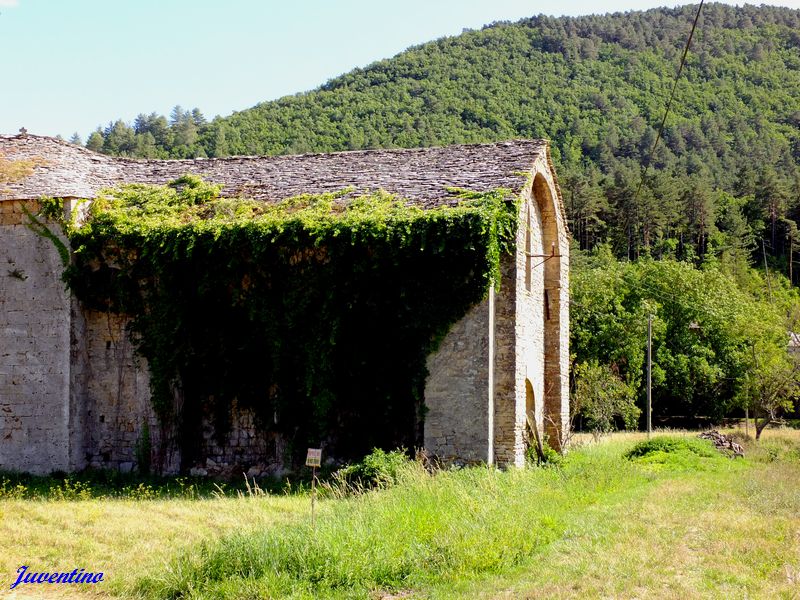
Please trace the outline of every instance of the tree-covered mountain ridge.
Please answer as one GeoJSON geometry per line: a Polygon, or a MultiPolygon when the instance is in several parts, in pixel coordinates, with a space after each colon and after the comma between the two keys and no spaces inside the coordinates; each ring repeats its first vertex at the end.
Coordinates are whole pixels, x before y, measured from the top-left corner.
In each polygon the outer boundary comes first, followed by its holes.
{"type": "Polygon", "coordinates": [[[726,243],[721,234],[746,249],[766,231],[768,244],[777,260],[785,255],[787,234],[791,235],[800,189],[800,11],[784,8],[711,4],[704,7],[670,115],[646,184],[637,197],[634,192],[661,119],[697,6],[580,17],[534,17],[515,23],[497,23],[413,47],[395,56],[336,77],[315,90],[275,100],[206,123],[200,111],[175,110],[170,118],[141,114],[131,126],[119,121],[91,135],[86,146],[111,154],[145,157],[176,157],[319,152],[380,147],[407,147],[491,141],[520,137],[551,139],[575,238],[585,249],[607,239],[621,255],[638,256],[643,252],[703,254],[726,243]]]}
{"type": "MultiPolygon", "coordinates": [[[[392,146],[404,147],[522,137],[549,137],[568,157],[571,146],[562,139],[572,123],[566,117],[589,118],[602,111],[612,118],[632,110],[653,126],[658,121],[696,6],[597,16],[552,18],[540,16],[514,23],[499,23],[411,48],[393,57],[337,77],[316,90],[270,101],[206,124],[198,110],[185,114],[199,121],[200,136],[195,139],[160,139],[158,146],[195,145],[194,154],[213,156],[233,154],[276,154],[305,151],[326,151],[392,146]],[[535,118],[539,107],[551,109],[554,123],[535,118]],[[559,86],[546,85],[560,75],[559,86]]],[[[759,97],[768,91],[795,91],[798,77],[777,77],[797,70],[800,48],[800,11],[782,8],[746,6],[742,8],[713,4],[705,6],[686,72],[689,82],[674,118],[694,116],[698,109],[716,110],[726,98],[694,98],[687,91],[697,86],[714,88],[726,79],[732,86],[732,97],[744,102],[759,101],[750,109],[779,108],[781,98],[759,97]]],[[[780,124],[798,127],[798,97],[793,97],[780,124]]],[[[109,148],[108,153],[136,154],[135,147],[109,148]]],[[[146,131],[147,116],[142,114],[135,124],[146,131]]]]}

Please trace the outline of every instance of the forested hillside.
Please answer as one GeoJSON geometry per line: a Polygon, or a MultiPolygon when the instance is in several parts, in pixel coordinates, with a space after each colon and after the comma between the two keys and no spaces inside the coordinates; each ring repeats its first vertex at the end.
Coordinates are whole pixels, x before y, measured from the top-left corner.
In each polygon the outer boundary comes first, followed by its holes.
{"type": "Polygon", "coordinates": [[[518,137],[551,138],[576,241],[585,249],[609,239],[618,255],[634,258],[646,252],[684,257],[730,247],[747,249],[764,237],[769,251],[787,271],[788,236],[796,236],[800,191],[800,11],[780,8],[732,7],[712,3],[705,7],[677,96],[646,186],[632,203],[641,168],[651,148],[694,12],[694,7],[572,18],[535,17],[514,24],[499,23],[409,49],[395,57],[340,76],[314,91],[272,101],[207,123],[199,110],[184,111],[177,107],[170,118],[141,114],[131,126],[119,120],[92,134],[86,146],[106,153],[145,157],[225,156],[232,154],[273,154],[488,141],[518,137]]]}

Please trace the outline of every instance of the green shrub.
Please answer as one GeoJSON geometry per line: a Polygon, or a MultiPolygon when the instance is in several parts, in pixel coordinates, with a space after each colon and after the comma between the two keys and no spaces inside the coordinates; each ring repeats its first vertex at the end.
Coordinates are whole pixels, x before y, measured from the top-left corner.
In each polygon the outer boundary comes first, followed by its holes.
{"type": "Polygon", "coordinates": [[[3,477],[0,481],[0,500],[20,500],[25,499],[28,494],[28,488],[22,484],[13,482],[3,477]]]}
{"type": "Polygon", "coordinates": [[[91,484],[77,480],[72,480],[66,477],[61,484],[51,486],[48,494],[48,498],[55,501],[66,501],[89,500],[94,496],[91,484]]]}
{"type": "Polygon", "coordinates": [[[334,479],[359,488],[383,488],[393,486],[398,482],[401,470],[411,462],[404,449],[400,449],[388,452],[376,448],[359,462],[342,468],[334,474],[334,479]]]}
{"type": "Polygon", "coordinates": [[[549,467],[558,467],[562,465],[564,460],[563,456],[544,441],[542,448],[543,456],[539,456],[535,446],[532,445],[527,448],[526,453],[526,463],[530,465],[549,467]]]}
{"type": "Polygon", "coordinates": [[[646,457],[658,453],[691,453],[703,457],[712,457],[717,455],[710,442],[704,440],[689,438],[683,438],[664,436],[660,436],[638,443],[625,453],[626,458],[632,459],[646,457]]]}
{"type": "Polygon", "coordinates": [[[657,468],[664,468],[678,470],[704,470],[708,466],[723,461],[725,457],[715,449],[710,441],[692,438],[684,438],[661,436],[638,443],[625,453],[626,458],[657,468]]]}
{"type": "Polygon", "coordinates": [[[627,430],[635,427],[641,411],[636,405],[636,390],[634,386],[624,381],[607,365],[601,364],[595,358],[583,363],[574,364],[575,389],[572,399],[572,411],[583,417],[585,425],[596,437],[614,430],[617,418],[621,418],[627,430]]]}

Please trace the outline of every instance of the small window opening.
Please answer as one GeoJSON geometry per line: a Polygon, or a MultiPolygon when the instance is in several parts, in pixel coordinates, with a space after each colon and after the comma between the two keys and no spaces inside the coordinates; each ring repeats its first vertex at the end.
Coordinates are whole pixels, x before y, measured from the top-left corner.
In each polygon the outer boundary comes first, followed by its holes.
{"type": "Polygon", "coordinates": [[[549,294],[547,289],[545,289],[544,292],[544,308],[545,318],[548,322],[550,319],[550,309],[549,294]]]}

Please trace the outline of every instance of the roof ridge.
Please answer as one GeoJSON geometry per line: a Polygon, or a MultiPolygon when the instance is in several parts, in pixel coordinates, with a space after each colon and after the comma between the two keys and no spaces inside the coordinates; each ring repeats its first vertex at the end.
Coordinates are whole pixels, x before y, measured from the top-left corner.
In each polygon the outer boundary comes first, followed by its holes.
{"type": "Polygon", "coordinates": [[[480,143],[447,145],[422,148],[367,149],[329,153],[189,159],[133,159],[103,155],[53,137],[28,135],[0,136],[0,151],[11,158],[36,159],[39,164],[32,175],[0,192],[0,199],[35,199],[43,196],[95,198],[101,190],[118,186],[123,183],[164,184],[186,174],[195,174],[223,186],[223,195],[246,197],[271,202],[306,193],[324,193],[352,187],[355,195],[367,189],[384,189],[426,208],[454,202],[448,188],[460,188],[480,192],[501,188],[521,192],[527,178],[537,161],[544,160],[547,169],[553,169],[547,162],[549,144],[547,140],[517,139],[480,143]]]}
{"type": "Polygon", "coordinates": [[[463,144],[446,144],[420,147],[374,148],[343,150],[328,152],[312,152],[296,154],[233,155],[222,157],[170,158],[143,158],[107,155],[67,141],[57,137],[29,133],[23,134],[0,134],[0,140],[18,140],[33,139],[57,144],[80,151],[90,156],[101,157],[113,161],[142,164],[155,163],[192,163],[198,161],[220,161],[242,159],[277,159],[289,157],[316,157],[336,155],[377,154],[399,154],[437,151],[452,148],[481,148],[520,145],[539,146],[543,144],[549,146],[550,140],[542,138],[514,138],[489,142],[475,142],[463,144]]]}

